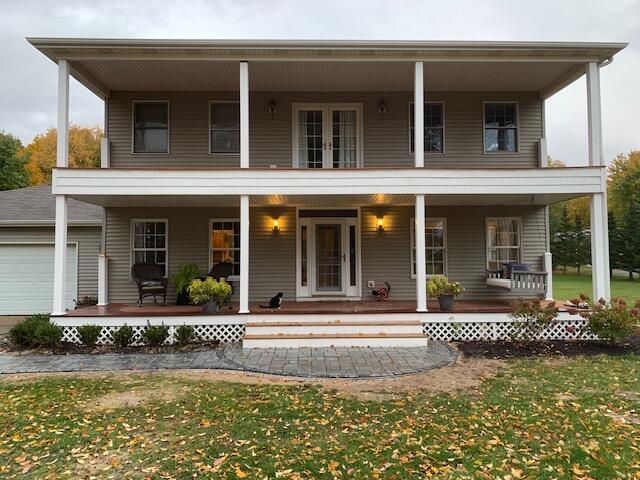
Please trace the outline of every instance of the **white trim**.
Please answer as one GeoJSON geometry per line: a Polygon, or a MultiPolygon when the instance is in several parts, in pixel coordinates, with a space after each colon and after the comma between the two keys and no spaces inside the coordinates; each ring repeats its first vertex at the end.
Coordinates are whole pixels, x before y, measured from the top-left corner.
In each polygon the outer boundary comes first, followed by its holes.
{"type": "Polygon", "coordinates": [[[603,154],[601,102],[600,78],[598,65],[594,62],[589,62],[586,68],[586,75],[588,118],[588,140],[589,166],[598,166],[605,165],[603,154]]]}
{"type": "MultiPolygon", "coordinates": [[[[165,274],[168,279],[169,277],[169,218],[130,218],[130,254],[129,277],[132,281],[131,274],[131,269],[134,265],[135,225],[136,222],[146,222],[165,223],[165,274]]],[[[139,250],[161,251],[164,249],[148,249],[144,248],[139,250]]]]}
{"type": "Polygon", "coordinates": [[[52,314],[61,314],[66,311],[65,304],[65,295],[67,242],[68,228],[67,224],[68,212],[67,198],[63,194],[55,197],[56,202],[55,206],[56,210],[56,223],[54,231],[54,260],[53,299],[52,314]]]}
{"type": "MultiPolygon", "coordinates": [[[[415,62],[414,67],[414,132],[424,132],[424,73],[423,62],[415,62]]],[[[420,168],[424,167],[424,133],[421,135],[414,134],[414,151],[415,167],[420,168]]]]}
{"type": "Polygon", "coordinates": [[[69,139],[69,62],[62,59],[58,61],[58,93],[57,132],[56,167],[68,167],[69,139]]]}
{"type": "Polygon", "coordinates": [[[101,138],[100,159],[100,164],[101,168],[110,168],[110,142],[108,137],[101,138]]]}
{"type": "MultiPolygon", "coordinates": [[[[331,128],[332,122],[330,113],[334,111],[355,110],[356,114],[357,143],[356,147],[357,151],[357,168],[362,168],[364,163],[364,126],[363,103],[328,103],[292,103],[292,168],[300,168],[298,154],[298,139],[299,131],[298,112],[305,110],[321,110],[323,113],[323,168],[313,170],[349,170],[340,168],[334,169],[332,166],[332,160],[330,156],[332,149],[327,147],[327,142],[331,143],[331,128]]],[[[309,170],[306,167],[302,170],[309,170]]]]}
{"type": "MultiPolygon", "coordinates": [[[[446,123],[445,112],[446,108],[444,100],[425,100],[424,103],[425,105],[434,104],[440,104],[442,107],[442,152],[424,151],[425,156],[444,156],[446,152],[446,123]]],[[[413,146],[411,139],[411,106],[414,105],[414,101],[410,100],[408,103],[408,156],[414,156],[413,146]]]]}
{"type": "Polygon", "coordinates": [[[219,156],[224,157],[240,157],[240,150],[237,152],[213,152],[212,149],[211,133],[212,131],[212,118],[211,114],[212,106],[216,104],[237,104],[239,110],[240,104],[239,100],[218,100],[214,99],[208,101],[208,155],[215,157],[219,156]]]}
{"type": "Polygon", "coordinates": [[[146,197],[184,195],[212,197],[234,195],[328,195],[363,194],[367,195],[392,194],[459,194],[463,195],[506,194],[571,194],[582,195],[604,192],[607,172],[601,167],[582,168],[481,169],[426,169],[404,168],[366,169],[316,169],[312,173],[307,169],[157,169],[54,169],[52,194],[66,194],[82,200],[83,196],[89,197],[142,196],[146,197]]]}
{"type": "MultiPolygon", "coordinates": [[[[208,244],[208,248],[209,252],[208,257],[208,271],[212,270],[213,264],[213,248],[211,242],[211,237],[213,229],[213,222],[238,222],[236,223],[241,224],[240,218],[231,218],[217,217],[215,218],[209,218],[208,244]]],[[[229,281],[240,281],[240,275],[230,275],[228,278],[229,281]]],[[[236,250],[240,252],[241,263],[244,256],[241,250],[240,246],[232,248],[232,250],[236,250]]]]}
{"type": "Polygon", "coordinates": [[[248,168],[250,165],[250,147],[249,138],[250,134],[249,125],[249,67],[247,61],[241,61],[239,65],[239,81],[240,119],[240,168],[248,168]]]}
{"type": "Polygon", "coordinates": [[[490,239],[488,227],[488,223],[491,221],[497,221],[501,219],[510,221],[517,220],[518,224],[518,246],[504,247],[500,248],[518,248],[518,263],[521,263],[523,258],[523,245],[522,230],[523,226],[522,217],[516,216],[491,216],[489,217],[485,217],[485,265],[488,270],[489,268],[489,257],[490,239]]]}
{"type": "Polygon", "coordinates": [[[426,261],[425,256],[426,252],[425,243],[426,232],[425,225],[426,208],[424,195],[415,195],[415,227],[414,231],[415,235],[416,257],[416,297],[417,301],[416,312],[427,312],[426,271],[426,261]]]}
{"type": "MultiPolygon", "coordinates": [[[[443,238],[443,249],[444,253],[443,258],[443,266],[444,272],[442,275],[434,274],[426,274],[427,279],[439,276],[448,276],[448,232],[447,217],[431,217],[425,216],[425,233],[426,231],[426,224],[429,222],[436,222],[440,221],[443,222],[444,235],[443,238]]],[[[415,228],[415,217],[411,217],[410,222],[410,278],[415,280],[416,276],[413,270],[413,264],[415,260],[414,256],[415,240],[414,230],[415,228]]],[[[425,251],[429,248],[425,245],[425,251]]]]}
{"type": "Polygon", "coordinates": [[[552,253],[546,251],[543,255],[543,260],[544,270],[547,274],[547,278],[546,281],[547,285],[545,295],[545,299],[550,301],[554,299],[553,294],[553,268],[552,253]]]}
{"type": "Polygon", "coordinates": [[[249,196],[244,195],[240,197],[240,247],[241,251],[240,274],[239,312],[240,313],[249,313],[249,284],[250,280],[249,273],[249,263],[250,253],[249,248],[250,244],[249,240],[250,230],[250,217],[249,196]]]}
{"type": "MultiPolygon", "coordinates": [[[[79,281],[79,271],[80,267],[79,262],[79,241],[67,241],[67,247],[71,246],[75,247],[75,257],[76,270],[75,274],[76,278],[76,283],[75,300],[79,300],[79,292],[80,288],[79,281]]],[[[0,246],[9,245],[14,245],[18,246],[25,245],[49,245],[55,247],[55,240],[53,241],[27,240],[29,241],[0,241],[0,246]]],[[[55,249],[54,251],[54,263],[55,261],[55,249]]]]}
{"type": "Polygon", "coordinates": [[[145,99],[143,100],[132,100],[131,121],[131,149],[130,153],[133,155],[170,155],[170,101],[160,99],[156,100],[152,99],[145,99]],[[135,152],[135,104],[144,104],[145,103],[167,103],[167,141],[166,152],[135,152]]]}
{"type": "Polygon", "coordinates": [[[608,299],[607,292],[608,289],[606,284],[609,282],[609,271],[605,262],[605,242],[609,241],[604,236],[604,225],[607,221],[606,210],[604,210],[605,194],[597,194],[591,195],[590,200],[591,249],[592,279],[593,290],[592,297],[595,302],[601,298],[608,299]]]}
{"type": "Polygon", "coordinates": [[[512,100],[486,100],[482,102],[482,128],[483,150],[483,155],[514,155],[520,153],[520,129],[521,129],[519,113],[519,102],[512,100]],[[492,152],[487,151],[486,146],[486,138],[485,134],[486,130],[486,121],[485,106],[488,104],[515,104],[516,122],[516,151],[500,151],[500,150],[492,152]]]}

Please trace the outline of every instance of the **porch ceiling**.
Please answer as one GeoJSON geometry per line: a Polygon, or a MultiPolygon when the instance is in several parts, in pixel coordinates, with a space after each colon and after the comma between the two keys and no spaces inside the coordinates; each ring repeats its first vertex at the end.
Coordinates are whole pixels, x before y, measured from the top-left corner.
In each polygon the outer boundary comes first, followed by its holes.
{"type": "Polygon", "coordinates": [[[425,85],[427,91],[538,91],[544,96],[550,95],[583,74],[586,61],[603,62],[625,47],[623,43],[477,42],[331,41],[274,41],[252,40],[241,41],[199,40],[51,39],[30,37],[29,42],[54,61],[61,59],[70,59],[72,75],[100,96],[108,97],[111,91],[205,90],[212,91],[238,91],[238,60],[251,61],[250,89],[254,91],[332,91],[341,92],[360,91],[392,92],[413,90],[413,61],[425,61],[425,85]]]}

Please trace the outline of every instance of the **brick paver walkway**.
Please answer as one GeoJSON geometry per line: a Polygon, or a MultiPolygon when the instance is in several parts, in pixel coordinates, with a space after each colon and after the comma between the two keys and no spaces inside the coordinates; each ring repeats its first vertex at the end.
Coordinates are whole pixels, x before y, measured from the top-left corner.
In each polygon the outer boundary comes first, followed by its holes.
{"type": "Polygon", "coordinates": [[[242,349],[240,344],[226,345],[211,351],[183,353],[139,354],[103,354],[95,355],[81,354],[59,355],[0,355],[0,374],[21,373],[99,371],[191,369],[223,369],[302,377],[363,378],[395,376],[422,372],[452,363],[458,357],[458,352],[447,344],[432,340],[428,347],[402,348],[298,348],[276,349],[242,349]]]}

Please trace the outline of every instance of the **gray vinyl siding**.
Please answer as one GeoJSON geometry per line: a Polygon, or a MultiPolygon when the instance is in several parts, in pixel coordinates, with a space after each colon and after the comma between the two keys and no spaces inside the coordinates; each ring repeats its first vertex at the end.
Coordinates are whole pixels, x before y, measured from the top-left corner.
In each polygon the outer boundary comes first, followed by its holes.
{"type": "MultiPolygon", "coordinates": [[[[86,296],[97,297],[98,266],[98,257],[101,246],[101,227],[79,227],[69,226],[68,231],[68,242],[77,242],[78,246],[78,293],[79,297],[86,296]]],[[[54,227],[0,227],[0,243],[49,243],[54,244],[54,227]]]]}
{"type": "MultiPolygon", "coordinates": [[[[210,218],[239,218],[238,208],[108,208],[106,244],[109,261],[109,301],[113,303],[134,303],[137,299],[137,289],[130,279],[131,245],[130,227],[132,218],[167,218],[169,222],[169,276],[175,275],[182,263],[197,263],[203,273],[209,270],[209,238],[208,227],[210,218]]],[[[526,297],[524,293],[511,293],[485,287],[485,217],[516,216],[522,218],[522,258],[535,269],[541,270],[546,237],[544,207],[427,207],[427,217],[447,217],[448,274],[450,279],[461,281],[466,289],[465,299],[513,298],[526,297]]],[[[386,281],[392,285],[392,299],[411,300],[415,298],[415,280],[411,278],[410,223],[415,211],[412,207],[385,206],[381,207],[361,207],[361,228],[362,288],[364,300],[372,298],[366,284],[371,279],[379,285],[386,281]],[[375,230],[375,220],[378,215],[384,215],[385,231],[381,233],[375,230]]],[[[280,207],[251,207],[250,212],[250,276],[249,295],[251,301],[265,301],[278,292],[283,292],[286,300],[295,299],[296,250],[295,245],[295,209],[280,207]],[[272,218],[279,218],[281,229],[276,235],[272,230],[272,218]]],[[[170,285],[168,301],[175,302],[175,292],[170,285]]],[[[236,294],[236,300],[239,284],[236,280],[236,294]]]]}
{"type": "MultiPolygon", "coordinates": [[[[134,303],[137,299],[137,288],[130,278],[131,258],[131,220],[135,218],[158,219],[168,219],[169,239],[168,248],[169,278],[176,274],[181,264],[196,263],[203,274],[209,271],[209,219],[239,219],[239,208],[213,208],[106,208],[107,224],[106,249],[109,260],[109,302],[114,303],[134,303]]],[[[265,301],[281,290],[288,299],[295,298],[295,209],[273,208],[251,208],[250,227],[250,301],[265,301]],[[276,216],[280,219],[281,231],[277,234],[273,234],[271,219],[276,216]]],[[[171,283],[168,290],[168,302],[175,302],[176,293],[171,283]]],[[[239,281],[234,281],[235,292],[233,299],[237,300],[239,281]]]]}
{"type": "MultiPolygon", "coordinates": [[[[111,144],[111,167],[239,167],[239,155],[209,155],[209,100],[238,100],[236,92],[113,92],[109,102],[109,136],[111,144]],[[170,154],[132,154],[132,108],[133,100],[166,100],[170,101],[170,154]]],[[[450,93],[426,92],[427,101],[444,101],[445,127],[445,154],[425,154],[425,165],[435,167],[538,167],[538,142],[542,135],[542,103],[537,93],[450,93]],[[484,154],[483,143],[483,101],[518,101],[519,119],[519,152],[512,154],[484,154]]],[[[250,165],[254,167],[292,167],[292,103],[361,103],[363,107],[363,167],[406,167],[415,165],[409,143],[409,104],[413,98],[413,92],[401,93],[254,93],[250,95],[250,165]],[[268,112],[268,104],[273,97],[279,109],[273,116],[268,112]],[[382,98],[386,103],[386,113],[381,117],[376,107],[382,98]]]]}

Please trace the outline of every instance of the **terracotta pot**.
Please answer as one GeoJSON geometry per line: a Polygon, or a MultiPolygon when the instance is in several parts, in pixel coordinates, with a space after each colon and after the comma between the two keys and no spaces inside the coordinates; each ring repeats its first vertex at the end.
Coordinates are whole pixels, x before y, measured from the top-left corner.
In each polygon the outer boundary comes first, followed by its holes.
{"type": "Polygon", "coordinates": [[[453,310],[454,304],[454,296],[452,295],[443,295],[438,297],[441,312],[442,311],[449,312],[453,310]]]}

